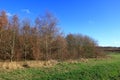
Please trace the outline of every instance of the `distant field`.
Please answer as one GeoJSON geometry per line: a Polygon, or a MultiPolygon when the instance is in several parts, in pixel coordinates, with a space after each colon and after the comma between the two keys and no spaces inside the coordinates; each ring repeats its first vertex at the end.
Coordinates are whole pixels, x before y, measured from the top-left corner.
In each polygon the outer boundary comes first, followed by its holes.
{"type": "Polygon", "coordinates": [[[0,80],[120,80],[120,54],[110,53],[109,55],[110,57],[105,59],[101,58],[103,59],[88,59],[88,61],[86,62],[71,63],[67,62],[62,62],[52,67],[36,68],[16,69],[18,70],[5,70],[1,69],[0,72],[0,80]]]}

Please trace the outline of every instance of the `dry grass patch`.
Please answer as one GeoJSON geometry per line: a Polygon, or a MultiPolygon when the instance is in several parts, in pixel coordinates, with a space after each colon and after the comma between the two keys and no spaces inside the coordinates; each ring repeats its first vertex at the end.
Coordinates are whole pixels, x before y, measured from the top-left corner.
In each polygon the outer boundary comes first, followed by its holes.
{"type": "Polygon", "coordinates": [[[44,67],[51,67],[59,63],[57,62],[59,61],[54,60],[51,60],[47,61],[29,61],[23,62],[25,61],[15,62],[0,62],[0,68],[3,69],[9,69],[7,70],[12,69],[18,69],[27,68],[31,68],[44,67]]]}
{"type": "Polygon", "coordinates": [[[85,62],[86,63],[90,60],[85,58],[79,58],[81,59],[73,60],[71,59],[66,61],[66,62],[71,63],[76,63],[85,62]]]}
{"type": "Polygon", "coordinates": [[[1,65],[0,66],[2,69],[19,69],[23,68],[21,65],[16,62],[0,62],[1,65]]]}
{"type": "Polygon", "coordinates": [[[28,61],[27,64],[31,67],[51,67],[57,64],[59,62],[55,60],[50,60],[48,61],[28,61]]]}

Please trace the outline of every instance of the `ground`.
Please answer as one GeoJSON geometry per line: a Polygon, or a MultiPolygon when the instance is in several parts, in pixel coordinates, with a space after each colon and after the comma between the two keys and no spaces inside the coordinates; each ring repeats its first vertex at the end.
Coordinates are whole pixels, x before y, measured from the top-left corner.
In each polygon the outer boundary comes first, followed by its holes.
{"type": "Polygon", "coordinates": [[[86,61],[72,61],[60,62],[52,66],[48,67],[38,67],[22,68],[10,70],[8,69],[0,69],[0,80],[120,80],[120,54],[114,53],[115,54],[110,54],[109,57],[105,58],[95,59],[86,59],[86,61]]]}

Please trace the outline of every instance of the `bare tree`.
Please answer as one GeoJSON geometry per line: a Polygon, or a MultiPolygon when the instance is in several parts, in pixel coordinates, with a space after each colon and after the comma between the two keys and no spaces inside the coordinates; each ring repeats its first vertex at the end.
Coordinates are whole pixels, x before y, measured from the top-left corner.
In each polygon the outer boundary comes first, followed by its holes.
{"type": "Polygon", "coordinates": [[[15,55],[15,51],[16,39],[18,37],[16,37],[18,33],[18,26],[19,28],[18,21],[18,17],[15,15],[14,15],[11,21],[10,23],[9,21],[9,23],[5,29],[4,28],[3,34],[4,36],[1,38],[4,39],[3,45],[4,43],[4,48],[5,52],[4,50],[5,53],[9,58],[11,62],[12,62],[15,55]]]}
{"type": "MultiPolygon", "coordinates": [[[[65,39],[62,35],[59,35],[56,38],[55,42],[54,42],[52,47],[53,47],[53,50],[56,50],[57,51],[57,55],[58,57],[56,57],[58,60],[64,60],[66,58],[66,54],[67,54],[67,43],[65,39]]],[[[55,56],[54,57],[55,57],[55,56]]]]}
{"type": "Polygon", "coordinates": [[[11,31],[12,29],[11,42],[11,47],[10,45],[11,49],[10,61],[12,61],[15,54],[15,48],[16,40],[18,33],[19,22],[18,19],[17,15],[14,15],[12,19],[12,26],[11,31]]]}
{"type": "Polygon", "coordinates": [[[37,27],[33,27],[35,28],[31,28],[31,37],[30,41],[32,42],[30,42],[32,46],[32,51],[33,57],[36,61],[37,60],[40,58],[40,37],[39,36],[37,27]]]}
{"type": "Polygon", "coordinates": [[[29,50],[30,46],[30,34],[31,36],[30,31],[30,21],[26,19],[26,20],[23,21],[23,25],[22,29],[20,33],[21,33],[21,37],[20,40],[21,38],[20,42],[21,46],[21,50],[23,51],[24,55],[24,59],[26,62],[27,56],[28,55],[30,51],[29,52],[30,48],[29,50]]]}
{"type": "Polygon", "coordinates": [[[6,28],[8,24],[8,19],[5,11],[1,11],[0,14],[0,53],[2,57],[3,58],[6,52],[6,46],[5,42],[7,41],[4,41],[8,39],[5,39],[5,35],[7,38],[6,33],[6,28]]]}
{"type": "Polygon", "coordinates": [[[75,54],[77,54],[75,56],[77,57],[75,58],[86,57],[93,57],[95,54],[95,50],[97,49],[95,49],[97,45],[96,41],[93,39],[87,36],[84,36],[80,34],[68,34],[66,38],[68,46],[67,44],[68,48],[68,51],[72,54],[70,55],[75,54]]]}
{"type": "Polygon", "coordinates": [[[38,25],[39,29],[39,32],[41,40],[41,48],[43,53],[45,53],[44,57],[46,61],[47,59],[48,61],[49,56],[51,53],[51,46],[52,48],[51,44],[54,40],[54,38],[59,32],[56,26],[57,26],[57,19],[49,13],[46,13],[46,15],[42,17],[36,19],[38,20],[35,22],[39,23],[39,27],[38,25]]]}
{"type": "Polygon", "coordinates": [[[0,43],[2,40],[1,41],[2,37],[2,33],[5,29],[8,23],[8,21],[7,16],[5,11],[1,11],[0,16],[0,43]]]}
{"type": "Polygon", "coordinates": [[[52,14],[48,12],[43,16],[37,17],[35,21],[35,25],[31,26],[30,21],[31,20],[26,19],[25,18],[21,24],[20,25],[18,16],[15,15],[12,17],[13,18],[8,20],[7,16],[5,11],[1,11],[0,14],[0,58],[4,60],[10,59],[10,61],[21,59],[20,60],[24,59],[25,61],[33,59],[34,60],[40,60],[40,59],[44,60],[55,59],[59,60],[70,59],[77,59],[83,57],[95,57],[100,54],[98,49],[96,49],[97,45],[96,41],[88,36],[83,35],[79,34],[68,34],[65,38],[58,27],[58,20],[52,14]]]}

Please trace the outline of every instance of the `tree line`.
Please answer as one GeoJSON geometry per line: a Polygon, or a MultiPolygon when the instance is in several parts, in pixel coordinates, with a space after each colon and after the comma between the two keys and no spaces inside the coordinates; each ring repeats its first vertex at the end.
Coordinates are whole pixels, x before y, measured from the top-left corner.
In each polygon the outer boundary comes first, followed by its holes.
{"type": "Polygon", "coordinates": [[[13,15],[12,18],[8,18],[5,11],[1,11],[0,14],[0,60],[21,61],[19,60],[45,60],[54,59],[58,60],[75,59],[83,58],[96,57],[102,55],[102,53],[97,49],[97,45],[96,41],[88,36],[79,34],[69,34],[65,36],[64,35],[60,30],[58,26],[58,22],[57,18],[52,15],[52,14],[47,12],[45,15],[37,17],[34,22],[34,25],[31,25],[31,23],[29,19],[20,20],[18,16],[17,15],[13,15]]]}

